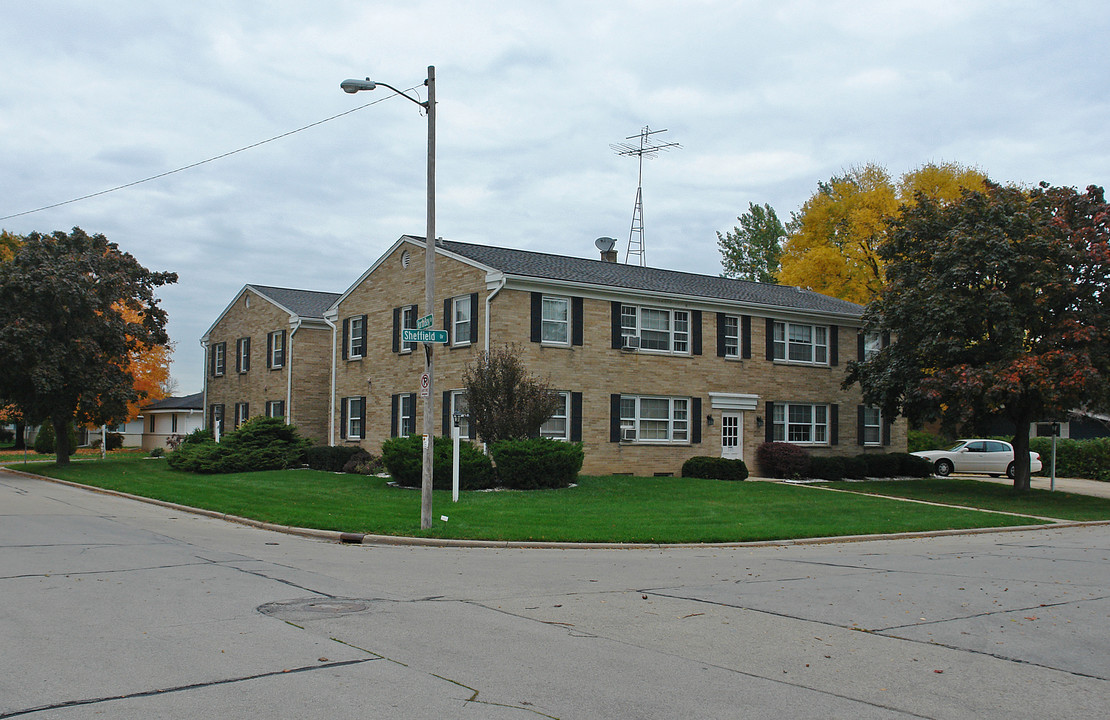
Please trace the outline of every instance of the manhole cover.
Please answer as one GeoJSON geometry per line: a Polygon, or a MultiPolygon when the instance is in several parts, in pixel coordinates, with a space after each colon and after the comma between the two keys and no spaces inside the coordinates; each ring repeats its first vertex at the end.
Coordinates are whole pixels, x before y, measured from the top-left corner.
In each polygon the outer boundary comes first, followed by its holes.
{"type": "Polygon", "coordinates": [[[266,603],[256,608],[260,613],[278,618],[287,621],[300,621],[360,613],[370,609],[373,602],[367,599],[347,598],[326,598],[319,597],[266,603]]]}

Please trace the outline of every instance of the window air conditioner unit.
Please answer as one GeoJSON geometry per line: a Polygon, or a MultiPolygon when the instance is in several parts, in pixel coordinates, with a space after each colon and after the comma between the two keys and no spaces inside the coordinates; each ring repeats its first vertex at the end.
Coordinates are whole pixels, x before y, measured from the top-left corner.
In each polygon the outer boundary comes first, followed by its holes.
{"type": "Polygon", "coordinates": [[[636,439],[636,429],[633,427],[621,427],[621,442],[634,442],[636,439]]]}
{"type": "Polygon", "coordinates": [[[622,349],[627,350],[638,350],[641,346],[641,338],[638,336],[624,336],[623,339],[622,349]]]}

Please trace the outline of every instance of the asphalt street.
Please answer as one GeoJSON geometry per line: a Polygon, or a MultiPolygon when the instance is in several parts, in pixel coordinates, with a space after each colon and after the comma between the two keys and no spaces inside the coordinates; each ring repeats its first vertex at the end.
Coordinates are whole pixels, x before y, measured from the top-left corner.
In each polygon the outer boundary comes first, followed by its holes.
{"type": "Polygon", "coordinates": [[[1103,526],[911,539],[769,547],[572,550],[343,545],[258,529],[0,471],[0,718],[591,718],[1104,718],[1110,710],[1110,528],[1103,526]]]}

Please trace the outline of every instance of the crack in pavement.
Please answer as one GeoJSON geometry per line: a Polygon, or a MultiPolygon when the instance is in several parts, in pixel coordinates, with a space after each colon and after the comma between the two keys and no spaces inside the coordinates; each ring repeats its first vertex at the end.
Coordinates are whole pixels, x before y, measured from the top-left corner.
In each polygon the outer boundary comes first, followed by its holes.
{"type": "Polygon", "coordinates": [[[0,720],[30,714],[117,701],[157,696],[224,685],[246,682],[284,675],[302,673],[357,665],[377,661],[381,657],[373,657],[364,659],[324,663],[316,665],[299,667],[244,676],[215,680],[112,696],[73,700],[0,713],[0,720]]]}

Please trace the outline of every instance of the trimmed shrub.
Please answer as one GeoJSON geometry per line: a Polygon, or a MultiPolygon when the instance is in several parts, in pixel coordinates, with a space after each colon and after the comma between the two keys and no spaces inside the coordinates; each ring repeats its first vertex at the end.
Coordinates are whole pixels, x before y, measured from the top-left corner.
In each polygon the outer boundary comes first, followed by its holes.
{"type": "Polygon", "coordinates": [[[342,468],[342,473],[366,475],[375,475],[382,470],[383,466],[380,459],[375,457],[368,452],[361,450],[349,458],[342,468]]]}
{"type": "Polygon", "coordinates": [[[681,476],[688,478],[697,478],[716,479],[730,481],[742,481],[747,479],[749,472],[743,460],[706,456],[696,456],[687,460],[683,465],[681,471],[681,476]]]}
{"type": "MultiPolygon", "coordinates": [[[[37,454],[54,454],[56,450],[56,444],[55,433],[53,423],[48,420],[41,425],[32,447],[37,454]]],[[[68,427],[69,445],[69,455],[72,456],[76,450],[77,444],[76,433],[74,427],[68,427]]]]}
{"type": "Polygon", "coordinates": [[[785,478],[804,477],[808,476],[811,458],[806,450],[793,444],[778,442],[765,442],[758,447],[756,453],[756,461],[761,474],[766,477],[785,478]]]}
{"type": "Polygon", "coordinates": [[[533,438],[524,440],[503,440],[489,445],[496,467],[496,471],[500,485],[507,488],[523,490],[557,488],[567,487],[575,481],[583,463],[584,455],[581,443],[562,442],[548,438],[533,438]]]}
{"type": "Polygon", "coordinates": [[[309,468],[317,470],[332,472],[344,472],[344,467],[348,461],[358,454],[366,452],[356,444],[351,446],[312,446],[306,449],[305,461],[309,468]]]}
{"type": "MultiPolygon", "coordinates": [[[[403,438],[392,438],[382,444],[382,462],[396,483],[405,487],[420,487],[422,482],[422,435],[413,435],[403,438]]],[[[491,459],[470,442],[460,442],[460,489],[469,490],[490,488],[497,486],[491,459]]],[[[444,437],[436,437],[433,446],[433,489],[450,490],[452,486],[452,439],[444,437]]]]}
{"type": "MultiPolygon", "coordinates": [[[[1079,440],[1067,438],[1057,438],[1056,457],[1056,476],[1061,477],[1069,477],[1105,480],[1110,480],[1110,438],[1105,437],[1079,440]]],[[[1043,466],[1040,475],[1050,475],[1052,460],[1052,437],[1047,437],[1030,438],[1030,450],[1039,453],[1043,466]]]]}
{"type": "Polygon", "coordinates": [[[284,469],[302,464],[310,441],[300,437],[295,427],[287,424],[282,419],[260,416],[250,420],[231,433],[227,434],[219,445],[210,441],[192,441],[187,438],[178,449],[169,455],[168,462],[171,468],[200,473],[226,473],[284,469]]]}
{"type": "Polygon", "coordinates": [[[149,452],[149,457],[154,458],[160,458],[165,456],[165,449],[161,447],[156,447],[149,452]]]}
{"type": "Polygon", "coordinates": [[[922,478],[929,477],[933,471],[933,466],[931,462],[923,458],[907,453],[892,453],[891,456],[898,458],[898,475],[902,477],[922,478]]]}
{"type": "Polygon", "coordinates": [[[204,429],[198,429],[184,436],[182,436],[178,442],[179,444],[191,444],[209,442],[214,442],[214,436],[211,431],[204,429]]]}
{"type": "Polygon", "coordinates": [[[106,438],[106,449],[108,451],[121,449],[123,446],[123,435],[115,432],[106,433],[105,440],[106,438]]]}
{"type": "Polygon", "coordinates": [[[858,456],[867,464],[866,477],[881,478],[886,478],[899,476],[900,472],[900,462],[898,456],[891,454],[865,454],[858,456]]]}
{"type": "Polygon", "coordinates": [[[844,458],[835,456],[814,456],[810,458],[810,464],[809,477],[829,481],[840,481],[844,479],[846,474],[846,466],[844,458]]]}
{"type": "Polygon", "coordinates": [[[843,457],[844,465],[844,477],[848,479],[864,479],[867,475],[868,465],[862,456],[856,456],[843,457]]]}

